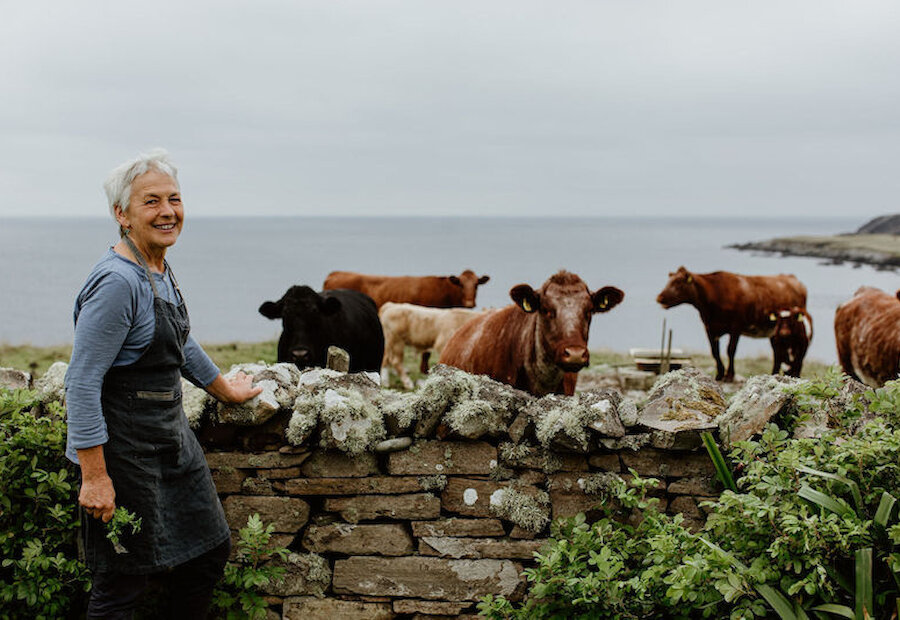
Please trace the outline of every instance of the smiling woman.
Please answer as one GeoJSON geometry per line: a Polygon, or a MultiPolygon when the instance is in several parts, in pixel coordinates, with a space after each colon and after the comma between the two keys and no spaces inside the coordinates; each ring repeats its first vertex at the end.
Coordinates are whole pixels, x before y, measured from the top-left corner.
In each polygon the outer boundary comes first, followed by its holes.
{"type": "Polygon", "coordinates": [[[175,244],[183,225],[184,213],[176,169],[164,151],[155,151],[116,167],[105,184],[110,210],[118,224],[121,238],[93,268],[75,303],[75,340],[66,379],[67,457],[80,465],[81,485],[79,500],[86,562],[94,577],[87,617],[118,617],[134,609],[152,574],[168,574],[169,604],[187,617],[205,618],[214,584],[222,573],[230,548],[230,533],[201,449],[189,427],[181,405],[181,376],[226,402],[243,402],[261,392],[242,372],[228,381],[192,337],[186,306],[165,257],[167,249],[175,244]],[[118,548],[109,543],[103,523],[109,522],[118,506],[127,509],[141,520],[141,531],[122,537],[118,548]]]}

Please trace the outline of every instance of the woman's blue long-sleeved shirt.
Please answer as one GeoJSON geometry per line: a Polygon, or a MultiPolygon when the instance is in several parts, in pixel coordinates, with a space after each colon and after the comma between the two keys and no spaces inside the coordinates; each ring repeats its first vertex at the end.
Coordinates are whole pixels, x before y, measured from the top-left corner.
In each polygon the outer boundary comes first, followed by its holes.
{"type": "MultiPolygon", "coordinates": [[[[153,291],[142,267],[110,249],[94,267],[77,297],[74,310],[75,334],[72,355],[66,376],[67,438],[66,457],[77,463],[77,450],[105,444],[108,439],[106,425],[101,406],[101,392],[104,376],[111,367],[124,366],[136,362],[153,339],[155,324],[153,291]]],[[[193,338],[189,336],[184,348],[185,362],[181,372],[185,378],[201,388],[208,385],[219,375],[219,370],[193,338]]],[[[168,301],[175,303],[177,294],[168,275],[153,273],[159,294],[168,301]]]]}

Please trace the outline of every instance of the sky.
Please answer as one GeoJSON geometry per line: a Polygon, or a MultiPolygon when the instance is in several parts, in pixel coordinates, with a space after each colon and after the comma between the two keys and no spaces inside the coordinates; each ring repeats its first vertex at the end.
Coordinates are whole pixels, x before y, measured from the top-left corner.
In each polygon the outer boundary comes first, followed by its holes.
{"type": "Polygon", "coordinates": [[[893,0],[672,1],[668,0],[417,0],[101,1],[64,2],[0,0],[0,216],[106,216],[102,184],[109,170],[142,151],[164,146],[176,162],[188,214],[202,216],[314,215],[671,216],[859,216],[860,220],[900,210],[900,4],[893,0]]]}

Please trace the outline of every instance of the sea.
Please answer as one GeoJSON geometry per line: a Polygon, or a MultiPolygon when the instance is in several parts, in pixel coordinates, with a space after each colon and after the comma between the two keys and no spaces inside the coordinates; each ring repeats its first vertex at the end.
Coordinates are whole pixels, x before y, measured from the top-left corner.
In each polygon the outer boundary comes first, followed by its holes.
{"type": "MultiPolygon", "coordinates": [[[[277,300],[290,285],[305,284],[317,289],[332,269],[391,275],[452,275],[470,269],[491,279],[478,289],[478,307],[500,307],[510,303],[509,288],[524,282],[536,288],[561,268],[579,274],[592,290],[611,284],[626,292],[622,305],[594,317],[588,346],[593,350],[660,347],[665,329],[672,331],[672,346],[690,352],[708,352],[708,343],[697,311],[687,304],[666,311],[654,301],[670,273],[682,265],[695,272],[725,270],[751,275],[793,273],[809,288],[808,307],[816,328],[807,358],[835,364],[834,309],[863,284],[894,292],[900,285],[900,274],[865,266],[830,263],[817,259],[747,252],[726,248],[728,244],[803,234],[832,234],[854,231],[862,222],[855,218],[773,218],[723,217],[719,218],[559,217],[524,218],[466,217],[200,217],[187,219],[181,237],[166,255],[189,305],[193,335],[200,343],[250,342],[277,339],[281,325],[258,314],[258,308],[265,300],[277,300]]],[[[0,218],[0,344],[59,345],[73,342],[73,301],[92,266],[118,238],[114,221],[104,218],[21,218],[0,218]]],[[[740,338],[738,357],[771,354],[767,339],[740,338]]]]}

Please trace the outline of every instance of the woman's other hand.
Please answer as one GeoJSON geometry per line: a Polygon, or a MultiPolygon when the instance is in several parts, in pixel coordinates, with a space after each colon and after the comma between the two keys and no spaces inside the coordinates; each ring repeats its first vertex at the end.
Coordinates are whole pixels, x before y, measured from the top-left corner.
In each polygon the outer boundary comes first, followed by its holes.
{"type": "Polygon", "coordinates": [[[216,378],[213,382],[206,386],[206,390],[215,397],[219,401],[231,403],[242,403],[252,398],[262,392],[262,387],[252,385],[252,376],[248,375],[243,372],[237,372],[234,376],[227,378],[220,374],[216,378]]]}

